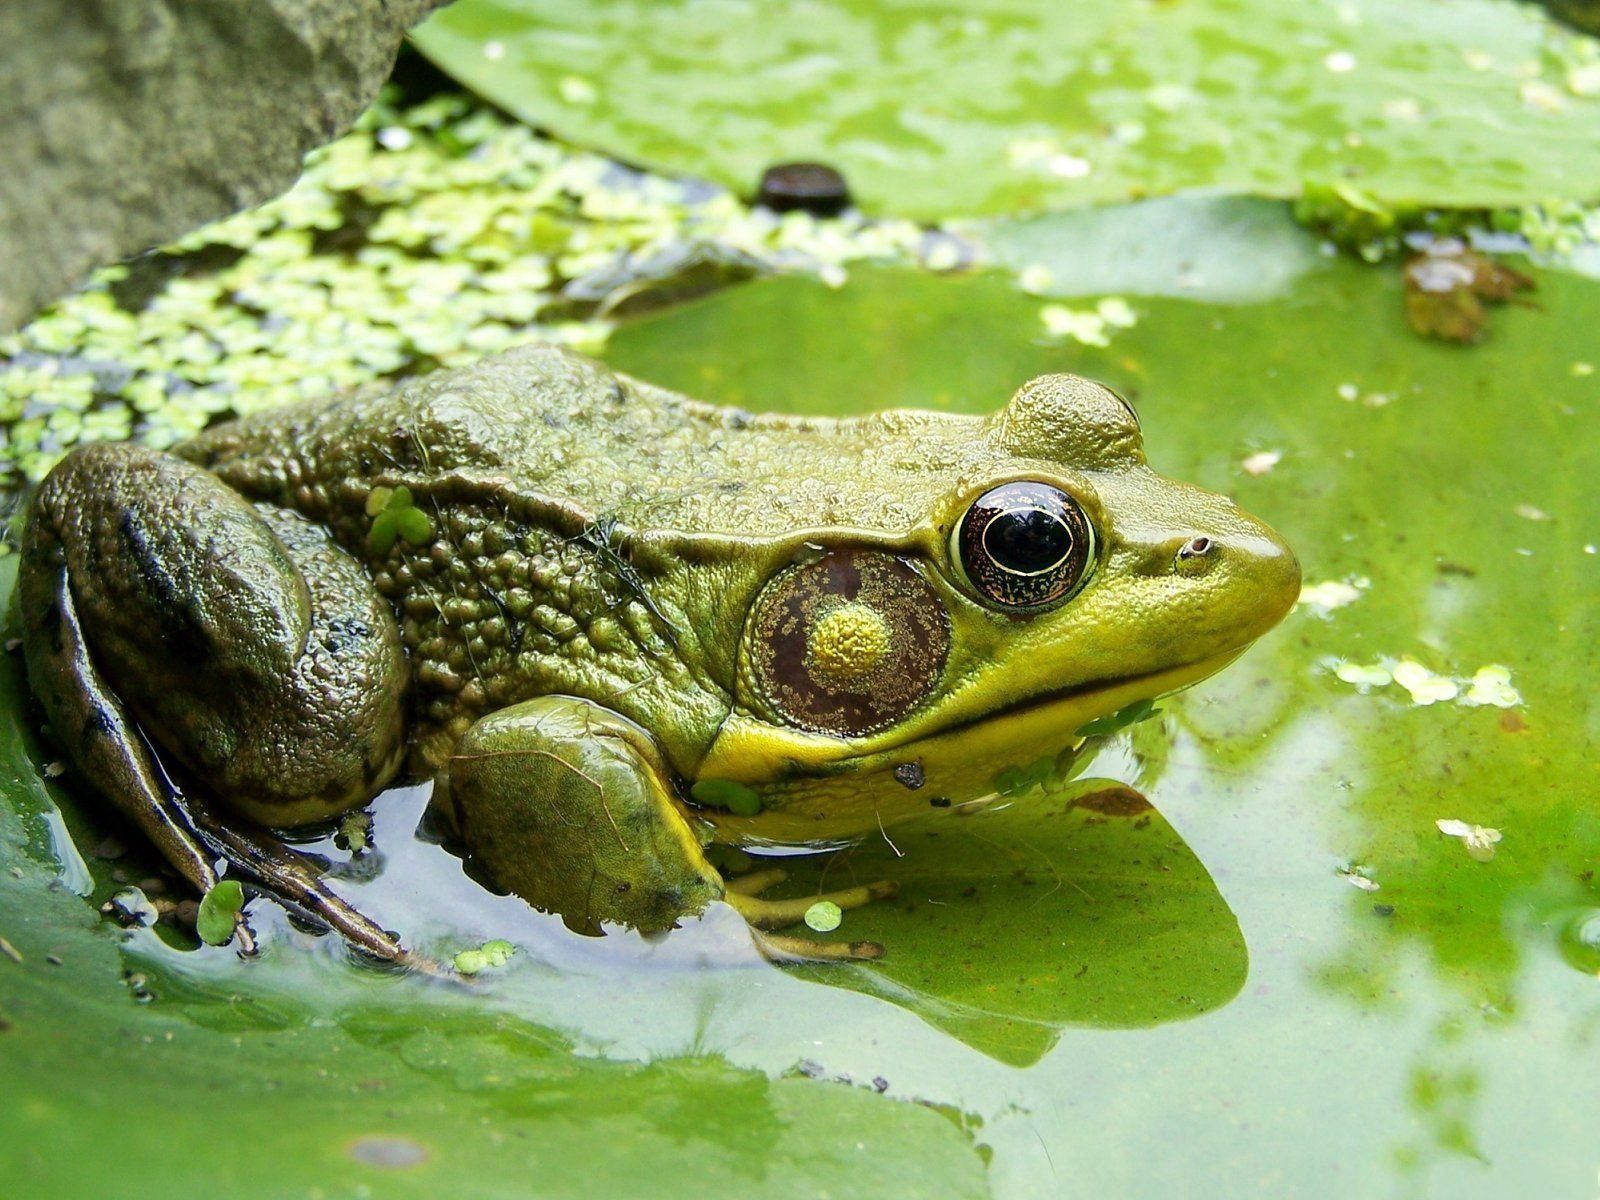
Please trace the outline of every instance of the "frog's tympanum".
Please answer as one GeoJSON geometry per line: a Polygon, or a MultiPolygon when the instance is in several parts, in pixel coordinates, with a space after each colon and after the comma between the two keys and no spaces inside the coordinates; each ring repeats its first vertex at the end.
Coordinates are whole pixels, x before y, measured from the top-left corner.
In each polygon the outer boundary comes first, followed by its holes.
{"type": "MultiPolygon", "coordinates": [[[[725,881],[705,856],[712,842],[759,848],[832,846],[945,804],[1000,730],[1075,729],[1214,673],[1283,616],[1298,594],[1297,562],[1274,532],[1220,496],[1162,478],[1146,467],[1136,415],[1112,390],[1069,374],[1036,378],[989,417],[900,410],[840,420],[756,414],[694,402],[552,347],[533,346],[459,370],[224,424],[166,454],[128,444],[80,446],[54,469],[32,500],[18,590],[29,679],[77,771],[141,826],[197,889],[214,883],[219,862],[372,951],[399,958],[399,941],[347,905],[267,830],[323,821],[365,803],[400,774],[436,779],[436,802],[493,880],[581,929],[616,923],[655,932],[724,899],[760,929],[795,923],[815,897],[781,902],[757,894],[775,872],[725,881]]],[[[768,938],[770,948],[862,956],[877,946],[768,938]]],[[[880,883],[832,895],[846,907],[893,891],[880,883]]]]}

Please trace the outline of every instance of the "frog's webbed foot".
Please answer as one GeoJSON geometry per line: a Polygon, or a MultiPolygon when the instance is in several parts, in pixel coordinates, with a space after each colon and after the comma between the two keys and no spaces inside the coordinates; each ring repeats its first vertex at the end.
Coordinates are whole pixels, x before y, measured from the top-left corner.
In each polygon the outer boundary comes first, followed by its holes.
{"type": "MultiPolygon", "coordinates": [[[[338,933],[348,944],[380,961],[426,969],[432,965],[407,950],[396,933],[384,929],[327,886],[315,865],[268,831],[236,818],[221,819],[193,796],[185,800],[200,839],[238,874],[255,881],[259,889],[283,905],[304,924],[338,933]]],[[[242,923],[238,933],[241,953],[249,953],[253,936],[242,923]]]]}
{"type": "Polygon", "coordinates": [[[821,902],[832,902],[842,910],[858,908],[877,900],[893,897],[899,890],[893,881],[881,880],[876,882],[827,893],[782,900],[771,900],[730,889],[724,899],[753,926],[763,929],[778,929],[801,923],[810,907],[821,902]]]}
{"type": "Polygon", "coordinates": [[[771,888],[785,881],[788,877],[788,872],[779,867],[752,869],[737,875],[724,875],[725,892],[731,895],[739,895],[747,897],[757,897],[771,888]]]}
{"type": "MultiPolygon", "coordinates": [[[[82,777],[145,832],[170,864],[201,894],[217,883],[219,859],[236,875],[380,959],[406,961],[400,942],[328,889],[314,865],[235,809],[287,826],[322,817],[364,800],[393,773],[401,748],[404,662],[392,616],[360,567],[310,524],[286,511],[255,507],[211,474],[172,456],[129,445],[94,445],[74,450],[45,480],[31,506],[16,587],[29,677],[56,737],[82,777]],[[166,763],[203,785],[203,796],[178,786],[166,763]]],[[[240,949],[253,947],[247,927],[239,926],[240,949]]]]}

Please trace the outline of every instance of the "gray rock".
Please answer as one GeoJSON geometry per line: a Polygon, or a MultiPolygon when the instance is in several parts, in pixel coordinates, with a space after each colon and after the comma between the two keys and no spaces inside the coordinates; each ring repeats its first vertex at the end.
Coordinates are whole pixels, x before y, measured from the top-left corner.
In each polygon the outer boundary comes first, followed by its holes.
{"type": "Polygon", "coordinates": [[[0,330],[12,328],[94,270],[284,191],[297,178],[304,153],[347,129],[387,76],[406,28],[444,0],[0,0],[0,124],[6,145],[0,156],[0,330]]]}

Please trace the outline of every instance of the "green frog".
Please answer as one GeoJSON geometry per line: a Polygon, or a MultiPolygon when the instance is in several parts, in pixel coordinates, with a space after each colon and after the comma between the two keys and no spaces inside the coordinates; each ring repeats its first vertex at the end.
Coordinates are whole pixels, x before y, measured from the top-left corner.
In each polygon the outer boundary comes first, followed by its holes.
{"type": "MultiPolygon", "coordinates": [[[[707,856],[714,843],[769,851],[831,847],[982,792],[1000,759],[1211,675],[1282,618],[1298,596],[1299,566],[1278,535],[1225,498],[1157,475],[1146,465],[1137,415],[1114,390],[1069,374],[1035,378],[990,416],[900,410],[840,419],[757,414],[687,399],[556,347],[535,344],[468,367],[225,423],[166,453],[126,443],[79,446],[52,471],[31,500],[17,589],[29,681],[75,770],[140,827],[197,890],[232,872],[382,957],[403,958],[402,942],[346,903],[274,831],[326,821],[367,803],[399,776],[435,780],[434,802],[493,881],[579,929],[664,930],[722,900],[764,931],[796,923],[814,900],[764,897],[775,870],[725,880],[707,856]]],[[[758,933],[773,954],[861,957],[882,952],[872,943],[819,943],[758,933]]],[[[848,908],[893,893],[876,882],[826,896],[848,908]]]]}

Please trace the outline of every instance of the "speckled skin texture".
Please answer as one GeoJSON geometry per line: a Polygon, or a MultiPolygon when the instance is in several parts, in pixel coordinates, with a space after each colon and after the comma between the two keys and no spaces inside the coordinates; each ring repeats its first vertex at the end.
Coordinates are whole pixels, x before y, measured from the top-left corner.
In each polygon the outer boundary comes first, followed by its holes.
{"type": "MultiPolygon", "coordinates": [[[[1282,616],[1298,591],[1298,568],[1275,534],[1223,498],[1157,476],[1145,465],[1137,419],[1114,392],[1072,376],[1041,377],[989,418],[906,411],[839,420],[760,416],[690,401],[554,347],[532,346],[460,370],[225,424],[166,455],[126,446],[79,449],[52,473],[35,502],[20,578],[30,676],[61,724],[102,694],[126,703],[158,744],[224,800],[270,825],[314,820],[364,800],[394,772],[403,736],[413,774],[438,774],[459,823],[493,833],[503,883],[586,924],[613,918],[658,927],[681,899],[716,891],[689,827],[707,817],[731,840],[825,841],[904,815],[840,782],[1003,715],[1065,700],[1076,723],[1207,675],[1282,616]],[[1084,583],[1068,602],[1021,614],[984,601],[952,558],[951,532],[977,496],[1008,480],[1039,480],[1071,497],[1095,532],[1084,583]],[[773,786],[762,812],[737,818],[686,808],[683,785],[701,777],[773,786]],[[651,873],[627,871],[628,845],[669,846],[698,884],[637,886],[651,873]],[[375,537],[374,513],[400,488],[427,521],[412,539],[375,537]],[[898,653],[893,685],[915,690],[879,705],[805,690],[858,687],[898,653]],[[877,637],[841,636],[831,588],[840,603],[870,601],[885,620],[877,637]],[[752,612],[811,614],[818,640],[788,619],[748,620],[752,612]],[[91,664],[62,650],[74,621],[84,630],[91,664]],[[825,593],[785,606],[783,589],[820,579],[825,593]],[[792,785],[811,776],[830,781],[807,799],[792,785]],[[597,773],[634,784],[599,789],[597,773]]],[[[82,731],[65,738],[76,761],[95,758],[82,731]]]]}
{"type": "MultiPolygon", "coordinates": [[[[1034,474],[1123,476],[1137,511],[1121,514],[1136,552],[1158,551],[1165,576],[1178,543],[1205,527],[1266,542],[1259,525],[1216,498],[1144,471],[1138,429],[1118,400],[1095,385],[1021,393],[993,419],[905,410],[839,420],[752,414],[704,404],[625,377],[555,347],[534,346],[402,387],[264,415],[219,427],[178,450],[250,499],[287,506],[326,526],[353,555],[365,557],[366,500],[375,487],[407,485],[440,536],[423,554],[400,544],[370,566],[379,591],[397,606],[413,676],[419,765],[436,765],[474,717],[517,699],[556,692],[596,699],[653,730],[675,768],[690,777],[729,711],[742,702],[764,717],[758,698],[739,696],[737,652],[745,615],[762,583],[810,544],[864,542],[922,556],[950,522],[978,481],[1034,474]],[[596,553],[597,538],[607,533],[621,554],[596,553]]],[[[1208,605],[1194,601],[1195,617],[1219,626],[1214,642],[1237,636],[1238,604],[1208,605]]],[[[1170,666],[1170,647],[1149,638],[1123,657],[1128,668],[1170,666]]],[[[1166,597],[1123,598],[1121,631],[1133,633],[1166,597]]],[[[1017,623],[982,613],[991,630],[1006,635],[1017,623]]]]}

